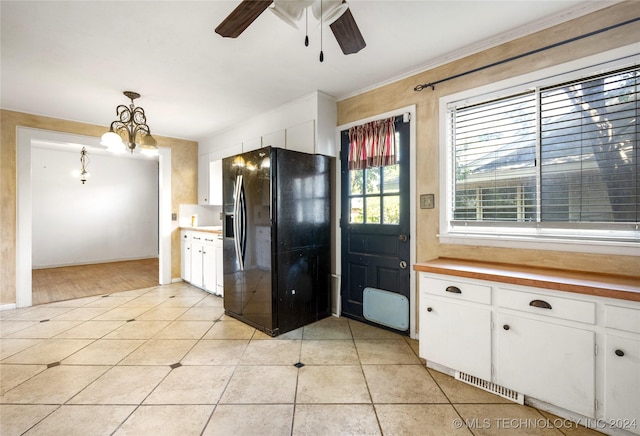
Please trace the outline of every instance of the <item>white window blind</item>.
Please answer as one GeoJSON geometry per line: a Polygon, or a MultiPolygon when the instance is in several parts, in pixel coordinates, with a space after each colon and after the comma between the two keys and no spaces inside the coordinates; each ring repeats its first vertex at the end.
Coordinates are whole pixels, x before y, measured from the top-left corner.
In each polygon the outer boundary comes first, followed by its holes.
{"type": "Polygon", "coordinates": [[[448,108],[451,167],[451,198],[448,202],[452,226],[534,227],[607,229],[636,229],[640,219],[640,198],[639,153],[640,131],[638,127],[640,74],[637,66],[575,81],[545,87],[499,99],[468,105],[453,104],[448,108]]]}
{"type": "Polygon", "coordinates": [[[541,220],[555,222],[627,222],[634,223],[639,221],[638,156],[638,115],[640,101],[638,97],[638,69],[619,71],[577,82],[567,83],[541,90],[541,220]]]}

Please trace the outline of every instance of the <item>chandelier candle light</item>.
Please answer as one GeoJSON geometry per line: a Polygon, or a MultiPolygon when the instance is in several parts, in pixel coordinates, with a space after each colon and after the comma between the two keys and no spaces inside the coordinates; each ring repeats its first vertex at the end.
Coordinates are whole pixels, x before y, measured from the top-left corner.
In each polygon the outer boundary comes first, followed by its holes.
{"type": "Polygon", "coordinates": [[[81,154],[80,160],[81,162],[81,170],[79,174],[81,183],[85,184],[89,175],[89,174],[86,169],[89,163],[89,160],[87,155],[87,151],[86,147],[83,147],[80,154],[81,154]]]}
{"type": "Polygon", "coordinates": [[[132,154],[137,145],[139,145],[142,153],[152,155],[157,155],[158,151],[156,141],[151,135],[150,129],[147,124],[145,112],[142,107],[135,107],[134,100],[140,97],[140,94],[130,91],[126,91],[122,93],[132,101],[128,107],[122,104],[117,106],[116,113],[119,119],[112,122],[110,126],[110,130],[103,135],[101,139],[101,144],[107,147],[108,150],[115,153],[123,153],[128,148],[132,154]]]}

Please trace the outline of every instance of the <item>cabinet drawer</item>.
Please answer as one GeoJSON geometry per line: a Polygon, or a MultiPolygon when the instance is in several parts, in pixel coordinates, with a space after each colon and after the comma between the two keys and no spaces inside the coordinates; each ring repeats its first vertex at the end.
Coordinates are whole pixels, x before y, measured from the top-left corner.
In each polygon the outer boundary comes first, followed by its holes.
{"type": "Polygon", "coordinates": [[[458,300],[473,302],[484,304],[491,304],[491,286],[473,282],[469,282],[457,279],[451,280],[444,278],[440,279],[422,275],[420,285],[421,292],[432,295],[448,297],[458,300]]]}
{"type": "Polygon", "coordinates": [[[591,302],[570,299],[566,298],[513,290],[502,288],[497,288],[497,295],[498,307],[512,309],[534,314],[543,315],[568,320],[591,324],[595,324],[596,317],[595,312],[596,307],[595,303],[591,302]]]}
{"type": "Polygon", "coordinates": [[[610,305],[606,304],[605,307],[605,327],[636,333],[640,333],[640,309],[629,308],[610,305]]]}

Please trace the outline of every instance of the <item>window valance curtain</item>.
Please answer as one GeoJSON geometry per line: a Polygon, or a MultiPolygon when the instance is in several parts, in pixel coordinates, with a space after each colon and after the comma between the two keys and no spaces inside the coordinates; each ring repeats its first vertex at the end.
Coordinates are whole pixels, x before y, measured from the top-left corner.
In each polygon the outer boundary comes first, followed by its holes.
{"type": "Polygon", "coordinates": [[[349,169],[357,170],[361,169],[393,165],[397,163],[396,150],[395,127],[395,117],[382,120],[378,120],[361,125],[349,128],[349,169]]]}

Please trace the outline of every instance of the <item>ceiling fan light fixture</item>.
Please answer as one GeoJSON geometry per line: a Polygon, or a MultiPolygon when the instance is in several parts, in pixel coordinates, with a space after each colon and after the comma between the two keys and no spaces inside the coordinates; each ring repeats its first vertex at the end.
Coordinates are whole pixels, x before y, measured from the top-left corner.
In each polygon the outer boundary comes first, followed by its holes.
{"type": "Polygon", "coordinates": [[[330,25],[343,15],[348,8],[348,4],[340,0],[315,0],[311,6],[314,15],[316,19],[321,20],[321,25],[330,25]]]}
{"type": "Polygon", "coordinates": [[[297,23],[301,18],[304,11],[313,2],[310,0],[274,0],[271,10],[278,18],[297,29],[298,27],[297,23]]]}

